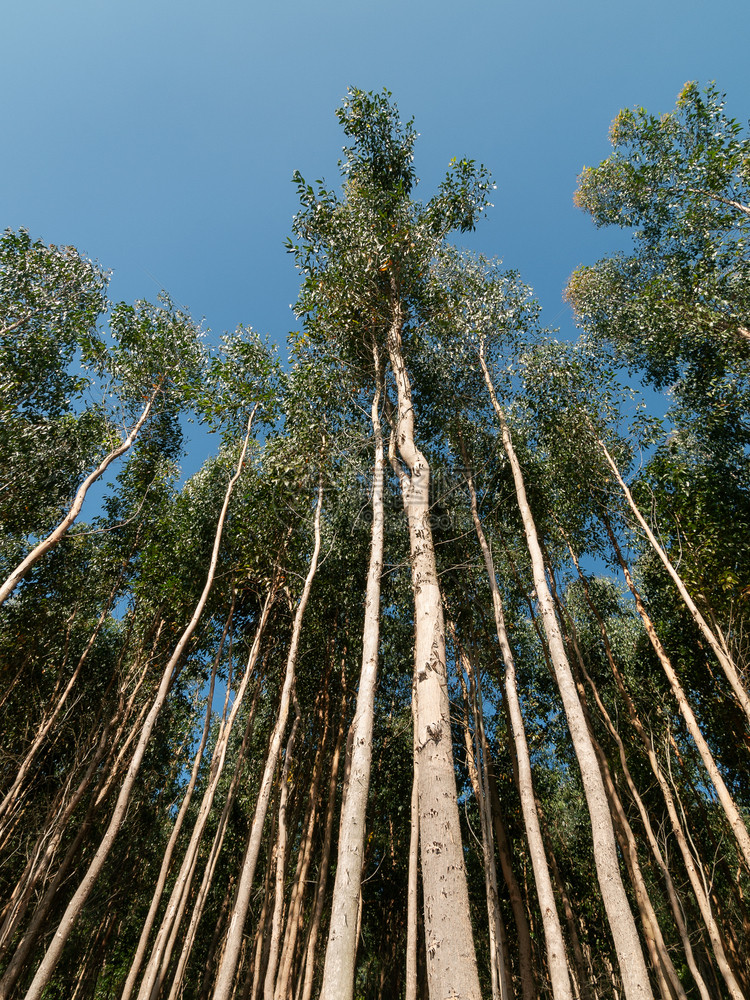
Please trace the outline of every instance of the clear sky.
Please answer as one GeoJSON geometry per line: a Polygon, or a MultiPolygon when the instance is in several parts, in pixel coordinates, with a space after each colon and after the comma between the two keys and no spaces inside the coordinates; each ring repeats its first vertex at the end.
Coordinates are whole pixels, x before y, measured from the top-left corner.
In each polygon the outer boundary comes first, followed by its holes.
{"type": "Polygon", "coordinates": [[[546,323],[574,332],[560,290],[576,264],[592,262],[624,241],[618,231],[598,231],[571,203],[579,171],[608,155],[608,124],[622,106],[642,105],[654,112],[670,110],[685,80],[714,81],[728,96],[728,113],[744,121],[750,116],[749,0],[521,0],[501,2],[422,0],[261,4],[248,0],[25,0],[6,4],[0,16],[0,134],[3,146],[0,223],[55,243],[72,244],[114,272],[111,291],[118,299],[155,298],[161,287],[217,333],[243,322],[283,343],[295,320],[288,306],[296,298],[297,276],[283,247],[296,206],[292,172],[336,182],[342,136],[333,114],[348,86],[391,90],[405,119],[413,116],[421,137],[415,154],[421,195],[429,198],[452,156],[469,156],[490,166],[498,185],[494,208],[468,244],[517,268],[541,298],[546,323]]]}

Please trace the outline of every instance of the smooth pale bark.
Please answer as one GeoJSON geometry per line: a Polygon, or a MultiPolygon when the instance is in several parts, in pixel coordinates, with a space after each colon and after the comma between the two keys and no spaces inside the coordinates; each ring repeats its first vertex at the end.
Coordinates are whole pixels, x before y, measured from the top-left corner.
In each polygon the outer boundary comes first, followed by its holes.
{"type": "Polygon", "coordinates": [[[307,815],[299,850],[294,883],[290,901],[286,932],[274,989],[277,1000],[285,1000],[289,994],[292,969],[297,947],[297,941],[303,929],[303,904],[307,883],[307,878],[312,858],[315,826],[319,815],[319,789],[328,748],[331,712],[328,688],[330,669],[324,681],[323,707],[320,713],[324,718],[323,729],[314,761],[312,780],[309,791],[307,815]]]}
{"type": "MultiPolygon", "coordinates": [[[[173,948],[186,906],[196,868],[199,850],[213,804],[215,795],[224,770],[230,736],[256,666],[265,629],[277,588],[277,573],[264,602],[245,670],[236,693],[229,717],[222,718],[213,751],[208,780],[182,862],[146,968],[138,995],[139,1000],[157,996],[170,963],[173,948]]],[[[229,698],[229,685],[226,696],[225,714],[229,698]]]]}
{"type": "Polygon", "coordinates": [[[123,577],[124,569],[119,575],[101,612],[96,625],[63,692],[57,701],[54,708],[38,731],[28,750],[11,786],[0,804],[0,819],[2,819],[10,806],[17,802],[18,791],[36,756],[55,722],[67,702],[68,697],[76,682],[105,620],[109,614],[114,599],[123,577]]]}
{"type": "Polygon", "coordinates": [[[318,563],[321,541],[320,521],[323,496],[323,482],[321,473],[314,519],[314,546],[309,568],[295,616],[277,717],[272,733],[241,874],[227,935],[226,943],[213,994],[214,1000],[229,1000],[232,992],[242,946],[244,927],[250,900],[255,871],[262,841],[262,835],[284,731],[286,727],[295,677],[295,670],[302,625],[318,563]]]}
{"type": "Polygon", "coordinates": [[[295,996],[301,1000],[310,1000],[312,995],[317,945],[326,896],[326,890],[332,845],[338,775],[345,724],[346,688],[342,694],[340,720],[331,766],[327,795],[326,819],[323,837],[323,850],[317,882],[314,909],[311,919],[303,967],[304,971],[304,979],[300,969],[300,980],[295,996]]]}
{"type": "MultiPolygon", "coordinates": [[[[584,669],[584,676],[591,689],[601,716],[617,746],[622,770],[631,796],[637,807],[652,854],[662,874],[676,927],[680,936],[687,963],[702,1000],[712,1000],[696,961],[685,919],[684,910],[667,864],[664,858],[647,809],[637,789],[629,768],[624,743],[601,698],[593,680],[584,669]]],[[[619,690],[624,698],[630,719],[639,736],[643,737],[645,733],[613,655],[605,623],[591,597],[588,581],[581,570],[577,556],[564,533],[565,540],[583,586],[587,602],[599,625],[606,656],[619,690]]],[[[646,750],[651,747],[646,738],[646,750]]]]}
{"type": "Polygon", "coordinates": [[[148,418],[154,403],[162,387],[163,380],[154,389],[140,416],[128,435],[120,445],[109,452],[96,468],[86,477],[76,493],[74,500],[66,515],[53,531],[40,542],[33,549],[19,564],[0,587],[0,606],[5,601],[33,565],[37,562],[63,538],[77,518],[81,510],[90,486],[102,476],[113,462],[130,449],[142,427],[148,418]]]}
{"type": "MultiPolygon", "coordinates": [[[[686,1000],[685,992],[680,983],[662,937],[656,915],[653,910],[637,857],[636,841],[602,752],[602,772],[608,784],[608,790],[622,835],[621,846],[632,873],[631,877],[642,909],[642,919],[653,927],[658,966],[670,984],[668,992],[686,1000]]],[[[635,802],[644,825],[650,849],[666,878],[667,890],[671,905],[688,963],[703,1000],[709,1000],[709,995],[695,963],[681,908],[668,870],[664,862],[644,804],[632,778],[628,767],[623,743],[600,697],[597,689],[588,672],[583,669],[583,674],[593,693],[598,709],[617,745],[624,777],[631,797],[635,802]]]]}
{"type": "MultiPolygon", "coordinates": [[[[169,1000],[176,1000],[180,993],[182,981],[208,895],[213,881],[213,877],[223,843],[233,805],[239,785],[248,745],[252,737],[258,698],[260,693],[260,679],[257,679],[242,741],[235,762],[235,768],[217,826],[210,852],[204,868],[203,877],[193,905],[193,909],[170,990],[169,1000]]],[[[207,995],[210,986],[209,967],[207,967],[200,995],[207,995]]],[[[224,920],[229,906],[229,897],[225,896],[223,918],[224,920]]]]}
{"type": "MultiPolygon", "coordinates": [[[[714,653],[748,722],[750,722],[750,697],[743,684],[733,660],[725,650],[708,625],[692,599],[684,583],[643,517],[605,444],[597,437],[597,442],[601,448],[608,463],[623,492],[632,511],[654,550],[674,583],[691,616],[714,653]]],[[[741,848],[750,867],[750,836],[741,848]]]]}
{"type": "Polygon", "coordinates": [[[493,831],[503,877],[507,890],[516,929],[516,940],[518,960],[518,969],[524,1000],[535,1000],[538,994],[534,971],[531,934],[523,893],[512,866],[512,851],[503,817],[503,811],[499,793],[495,771],[495,764],[487,746],[488,770],[488,783],[493,831]]]}
{"type": "Polygon", "coordinates": [[[226,637],[231,621],[235,602],[233,597],[232,604],[212,667],[202,734],[194,759],[189,781],[182,800],[163,858],[147,916],[143,926],[134,958],[119,1000],[129,1000],[140,970],[146,951],[150,934],[162,896],[175,846],[191,801],[209,732],[212,713],[212,706],[216,675],[226,637]]]}
{"type": "Polygon", "coordinates": [[[285,878],[288,855],[287,848],[288,832],[287,817],[290,781],[289,776],[293,749],[301,714],[296,692],[292,694],[295,711],[295,715],[285,750],[284,764],[281,771],[278,819],[278,835],[276,861],[274,907],[272,916],[270,946],[264,985],[264,1000],[273,1000],[277,966],[282,928],[282,914],[284,903],[285,878]]]}
{"type": "Polygon", "coordinates": [[[652,1000],[653,996],[641,944],[622,880],[612,819],[602,777],[565,649],[546,575],[543,558],[532,513],[527,498],[523,477],[505,417],[496,396],[482,347],[480,359],[490,397],[500,424],[503,443],[511,468],[531,562],[534,583],[550,654],[574,749],[578,760],[591,821],[594,856],[598,880],[620,968],[626,1000],[652,1000]]]}
{"type": "Polygon", "coordinates": [[[633,594],[638,612],[642,620],[652,646],[662,667],[687,728],[696,746],[739,847],[746,866],[750,872],[750,834],[740,812],[723,779],[676,672],[660,641],[640,595],[624,562],[618,547],[617,552],[629,588],[633,594]]]}
{"type": "MultiPolygon", "coordinates": [[[[669,782],[660,765],[653,746],[653,741],[640,720],[619,671],[615,669],[614,674],[619,689],[625,699],[631,720],[646,750],[651,767],[661,790],[670,820],[671,827],[679,848],[692,890],[708,933],[716,963],[733,1000],[743,1000],[743,994],[727,958],[717,923],[712,910],[705,873],[694,856],[681,820],[669,782]]],[[[668,661],[630,573],[609,523],[605,518],[604,523],[626,580],[655,651],[661,650],[662,654],[668,661]]]]}
{"type": "Polygon", "coordinates": [[[418,941],[417,937],[418,917],[418,870],[419,838],[418,763],[416,740],[416,711],[415,682],[412,684],[413,759],[413,779],[411,799],[411,816],[407,895],[407,935],[406,939],[405,1000],[417,1000],[417,961],[418,941]]]}
{"type": "Polygon", "coordinates": [[[517,764],[517,782],[537,894],[541,911],[550,981],[555,1000],[573,1000],[564,941],[536,809],[530,758],[517,687],[515,664],[506,629],[502,601],[497,581],[492,554],[479,517],[476,494],[472,476],[468,472],[467,477],[473,522],[484,560],[492,598],[497,637],[504,664],[505,691],[517,764]]]}
{"type": "MultiPolygon", "coordinates": [[[[643,931],[652,965],[663,1000],[670,1000],[673,996],[680,1000],[688,1000],[667,950],[657,918],[650,899],[638,856],[636,840],[611,775],[608,761],[594,733],[583,684],[578,683],[578,689],[609,800],[615,827],[615,832],[631,882],[640,914],[643,931]]],[[[569,639],[579,668],[584,677],[589,679],[578,641],[574,621],[568,616],[569,639]]],[[[550,567],[549,574],[553,589],[553,595],[560,611],[560,619],[564,620],[563,610],[560,604],[554,583],[554,576],[550,567]]]]}
{"type": "MultiPolygon", "coordinates": [[[[67,878],[95,816],[96,811],[106,799],[119,777],[120,769],[118,763],[121,759],[122,748],[114,763],[109,763],[108,770],[104,772],[99,782],[99,791],[94,790],[93,798],[74,838],[61,861],[56,868],[54,876],[36,906],[29,924],[17,944],[11,960],[0,981],[0,1000],[13,996],[14,985],[26,969],[26,961],[33,950],[41,933],[45,931],[47,917],[54,905],[57,893],[67,878]]],[[[149,709],[149,702],[145,702],[136,718],[130,725],[130,732],[123,746],[129,746],[138,733],[149,709]]],[[[133,707],[134,692],[127,706],[125,714],[112,741],[112,745],[116,747],[122,736],[125,727],[130,721],[130,713],[133,707]]],[[[140,689],[142,677],[135,689],[140,689]]]]}
{"type": "Polygon", "coordinates": [[[371,415],[375,446],[373,476],[371,541],[366,589],[362,647],[362,658],[356,709],[350,732],[349,774],[341,812],[336,874],[331,905],[331,913],[320,1000],[351,1000],[353,994],[357,940],[355,935],[357,909],[359,904],[367,803],[370,781],[373,723],[378,664],[380,609],[380,584],[383,564],[384,522],[383,496],[385,457],[379,412],[381,392],[381,367],[377,346],[373,349],[377,386],[372,402],[371,415]]]}
{"type": "Polygon", "coordinates": [[[419,820],[429,1000],[441,1000],[452,995],[463,1000],[479,1000],[480,994],[458,810],[448,694],[443,613],[430,520],[429,482],[430,470],[428,462],[415,443],[411,385],[402,354],[402,306],[394,295],[391,327],[388,336],[388,350],[398,396],[396,439],[399,453],[410,473],[392,463],[398,472],[409,530],[415,631],[414,669],[416,682],[419,820]]]}
{"type": "MultiPolygon", "coordinates": [[[[140,727],[149,707],[146,701],[135,720],[131,718],[136,696],[142,685],[148,668],[147,663],[136,682],[128,700],[123,707],[125,690],[131,678],[124,679],[119,691],[120,704],[116,717],[107,720],[89,767],[72,798],[56,819],[55,827],[48,830],[49,836],[37,873],[43,875],[49,870],[71,815],[84,796],[91,779],[104,759],[104,764],[99,781],[77,833],[62,859],[56,866],[54,875],[36,906],[29,924],[20,939],[0,981],[0,997],[4,998],[13,994],[15,983],[25,970],[26,962],[46,924],[47,917],[54,904],[57,892],[66,879],[98,809],[106,799],[118,778],[123,747],[118,747],[126,729],[130,732],[123,746],[129,746],[140,727]],[[109,735],[116,720],[117,726],[114,736],[109,735]]],[[[137,658],[130,675],[134,676],[141,660],[137,658]]],[[[155,646],[161,631],[161,623],[156,629],[155,646]]],[[[19,921],[24,914],[18,913],[19,921]]]]}
{"type": "Polygon", "coordinates": [[[509,1000],[513,995],[509,967],[506,961],[502,942],[506,937],[499,906],[498,886],[487,770],[488,747],[484,734],[483,718],[477,696],[478,681],[471,658],[459,640],[454,623],[448,618],[446,622],[453,646],[455,670],[461,690],[464,707],[461,721],[463,730],[467,769],[475,800],[479,809],[483,865],[488,919],[491,986],[493,1000],[509,1000]]]}
{"type": "Polygon", "coordinates": [[[228,484],[219,518],[206,582],[193,614],[164,670],[158,691],[138,737],[137,744],[108,826],[88,869],[68,905],[42,961],[25,996],[25,1000],[38,1000],[47,985],[69,936],[112,848],[116,836],[126,816],[131,794],[152,732],[171,685],[175,668],[179,662],[198,624],[213,584],[224,525],[231,495],[241,472],[250,437],[251,416],[236,470],[228,484]]]}

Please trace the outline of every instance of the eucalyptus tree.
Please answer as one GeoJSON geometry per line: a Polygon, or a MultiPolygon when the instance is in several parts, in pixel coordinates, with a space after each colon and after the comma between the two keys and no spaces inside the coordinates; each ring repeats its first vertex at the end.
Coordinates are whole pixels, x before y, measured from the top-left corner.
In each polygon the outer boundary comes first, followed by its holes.
{"type": "MultiPolygon", "coordinates": [[[[79,515],[91,485],[102,477],[113,463],[131,448],[142,428],[154,411],[178,409],[188,383],[195,380],[200,355],[196,327],[190,318],[174,308],[167,298],[159,307],[140,301],[135,306],[117,305],[113,310],[109,325],[116,342],[109,348],[87,328],[74,345],[81,351],[81,361],[88,364],[94,376],[103,381],[102,391],[115,403],[102,411],[101,416],[107,418],[106,451],[94,464],[78,487],[63,517],[55,527],[41,538],[14,568],[0,587],[0,603],[4,602],[32,567],[63,538],[79,515]],[[123,422],[127,430],[123,440],[114,428],[123,422]]],[[[58,365],[63,368],[60,381],[69,389],[77,382],[80,389],[87,380],[75,379],[65,371],[71,363],[71,345],[61,341],[56,345],[58,365]]],[[[37,317],[30,309],[18,331],[14,326],[10,335],[15,336],[37,317]]],[[[17,417],[29,401],[17,400],[13,416],[17,417]]]]}
{"type": "MultiPolygon", "coordinates": [[[[503,353],[513,329],[514,311],[508,308],[501,286],[481,264],[470,269],[471,294],[460,298],[454,311],[459,354],[465,352],[464,341],[470,339],[499,428],[503,447],[509,463],[532,569],[533,582],[549,653],[581,772],[590,817],[598,881],[614,942],[626,997],[651,997],[651,987],[642,949],[620,870],[612,818],[601,773],[569,661],[548,580],[537,523],[529,502],[525,477],[514,444],[508,417],[495,385],[495,372],[507,372],[507,360],[503,353]]],[[[455,284],[460,289],[463,282],[459,276],[455,284]]]]}
{"type": "Polygon", "coordinates": [[[702,378],[697,369],[705,360],[707,347],[731,366],[731,355],[746,363],[749,313],[747,237],[750,224],[750,140],[740,123],[725,114],[725,98],[712,83],[704,92],[692,81],[681,90],[674,111],[656,117],[642,108],[620,111],[609,133],[615,152],[596,168],[586,168],[580,176],[576,201],[600,226],[613,224],[635,229],[635,252],[627,257],[582,269],[573,276],[570,289],[572,299],[587,313],[592,305],[602,320],[620,328],[619,341],[657,378],[678,364],[693,366],[692,377],[702,378]],[[598,293],[609,283],[612,296],[609,310],[598,293]]]}
{"type": "MultiPolygon", "coordinates": [[[[445,630],[429,516],[430,465],[419,445],[409,364],[419,346],[419,328],[432,308],[426,274],[430,261],[452,230],[471,230],[486,206],[490,184],[486,171],[469,160],[454,161],[436,196],[424,206],[410,197],[417,180],[412,163],[416,135],[412,122],[402,123],[388,93],[370,94],[351,89],[337,115],[349,141],[341,167],[345,185],[340,198],[320,186],[317,192],[297,176],[303,208],[295,220],[296,254],[305,279],[298,309],[313,336],[326,339],[332,351],[357,370],[373,397],[382,378],[378,367],[388,360],[386,415],[392,427],[389,458],[400,486],[410,538],[415,630],[414,668],[419,786],[419,818],[430,997],[445,996],[451,989],[463,997],[478,997],[479,991],[457,812],[445,663],[445,630]]],[[[324,990],[349,995],[355,954],[354,921],[342,919],[358,895],[356,881],[347,890],[349,902],[344,909],[341,881],[333,909],[337,918],[329,936],[330,957],[324,990]]],[[[357,843],[347,845],[352,876],[356,880],[357,843]]],[[[364,742],[359,767],[364,778],[371,749],[364,742]]],[[[357,821],[357,840],[364,835],[363,795],[357,821]]],[[[372,715],[363,700],[362,719],[372,715]]],[[[369,702],[372,686],[369,682],[363,691],[369,702]]]]}
{"type": "Polygon", "coordinates": [[[0,529],[3,535],[3,579],[26,552],[25,535],[45,533],[59,516],[70,493],[70,486],[96,455],[107,429],[100,407],[79,405],[88,380],[74,369],[78,360],[87,360],[102,345],[97,326],[107,307],[107,276],[98,265],[82,257],[73,247],[48,246],[22,229],[16,232],[7,229],[0,239],[0,381],[3,389],[0,404],[0,455],[3,472],[0,513],[0,529]]]}
{"type": "Polygon", "coordinates": [[[26,1000],[35,1000],[41,996],[60,957],[65,944],[87,898],[103,867],[124,819],[136,779],[153,729],[173,681],[173,672],[197,626],[212,587],[217,565],[223,528],[232,492],[241,473],[250,435],[250,423],[240,453],[236,469],[229,481],[218,520],[212,554],[204,587],[190,620],[183,631],[163,671],[159,688],[139,733],[135,749],[108,825],[96,852],[67,907],[26,994],[26,1000]]]}
{"type": "MultiPolygon", "coordinates": [[[[295,731],[299,710],[297,695],[297,664],[306,614],[318,568],[322,541],[322,512],[327,472],[328,434],[326,412],[318,409],[313,386],[326,383],[326,373],[313,361],[299,361],[284,378],[284,434],[266,443],[266,452],[276,463],[278,471],[286,477],[287,486],[294,483],[301,508],[293,512],[299,518],[309,519],[308,491],[312,489],[315,499],[312,515],[312,544],[307,556],[306,574],[296,602],[292,627],[281,677],[277,708],[253,810],[253,814],[229,920],[224,949],[214,985],[213,1000],[226,1000],[232,993],[241,955],[244,929],[263,840],[263,834],[291,707],[295,707],[295,731]]],[[[287,769],[292,744],[289,740],[284,765],[287,769]]]]}
{"type": "MultiPolygon", "coordinates": [[[[604,524],[636,603],[637,610],[667,682],[667,690],[674,697],[688,733],[694,742],[742,855],[747,836],[747,828],[716,762],[709,742],[722,744],[718,732],[704,737],[691,701],[698,707],[702,702],[705,680],[689,694],[657,634],[610,526],[613,508],[628,514],[634,505],[612,453],[618,453],[625,468],[631,461],[637,445],[660,438],[658,422],[636,415],[629,442],[612,429],[623,422],[610,419],[610,429],[595,430],[592,402],[599,397],[609,409],[617,404],[614,379],[608,379],[610,388],[604,396],[585,373],[590,366],[585,357],[590,348],[583,344],[573,350],[580,358],[561,365],[560,355],[569,350],[560,345],[543,347],[535,361],[526,368],[524,383],[524,403],[532,410],[541,445],[546,448],[548,469],[554,474],[555,467],[568,467],[561,477],[579,498],[561,506],[562,518],[573,524],[582,545],[594,541],[590,526],[583,534],[575,525],[586,507],[579,499],[589,493],[588,517],[605,507],[604,524]],[[565,462],[566,443],[577,438],[578,445],[565,462]],[[602,443],[605,432],[610,440],[609,448],[602,443]]],[[[706,895],[695,876],[695,860],[683,849],[686,833],[674,807],[674,797],[654,752],[653,735],[649,741],[611,656],[609,660],[618,689],[637,732],[644,744],[652,771],[660,785],[675,838],[681,850],[694,895],[709,930],[714,955],[731,994],[739,996],[736,979],[724,956],[724,948],[716,933],[715,922],[704,905],[706,895]]],[[[651,534],[641,515],[636,524],[637,533],[651,534]]],[[[660,730],[665,721],[657,715],[648,724],[660,730]]],[[[725,704],[732,697],[728,689],[720,691],[725,704]]],[[[656,510],[665,502],[656,489],[656,510]]],[[[648,546],[640,562],[649,564],[648,546]]],[[[661,709],[671,721],[673,709],[661,709]]],[[[698,655],[705,658],[705,648],[698,655]]]]}

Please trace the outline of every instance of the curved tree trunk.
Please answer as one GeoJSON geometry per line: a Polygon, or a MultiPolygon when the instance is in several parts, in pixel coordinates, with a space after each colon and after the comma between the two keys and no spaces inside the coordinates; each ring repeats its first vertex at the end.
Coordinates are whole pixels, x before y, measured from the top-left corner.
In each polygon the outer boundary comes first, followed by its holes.
{"type": "Polygon", "coordinates": [[[146,951],[149,937],[162,896],[170,866],[173,852],[189,807],[198,776],[198,772],[209,733],[212,714],[212,704],[216,675],[228,630],[230,626],[235,602],[233,597],[232,604],[212,667],[203,729],[191,772],[190,778],[165,851],[148,913],[142,928],[136,952],[119,1000],[129,1000],[140,970],[146,951]]]}
{"type": "Polygon", "coordinates": [[[533,578],[553,666],[575,752],[579,763],[592,826],[594,855],[598,879],[622,977],[626,1000],[652,1000],[653,996],[641,944],[622,880],[612,819],[602,778],[564,646],[545,572],[543,558],[533,517],[527,500],[524,481],[506,420],[497,400],[482,349],[480,347],[480,360],[488,390],[501,428],[503,442],[511,467],[532,566],[533,578]]]}
{"type": "Polygon", "coordinates": [[[418,760],[416,752],[416,711],[415,682],[412,686],[413,763],[413,776],[410,815],[411,819],[407,891],[407,920],[405,986],[405,1000],[417,1000],[417,967],[418,937],[417,933],[418,921],[418,879],[419,831],[418,775],[417,774],[418,760]]]}
{"type": "MultiPolygon", "coordinates": [[[[235,770],[230,783],[209,854],[204,869],[202,881],[193,904],[193,909],[173,978],[168,1000],[175,1000],[180,993],[183,978],[212,881],[225,836],[230,815],[239,785],[246,753],[254,729],[255,715],[260,688],[260,678],[257,678],[253,698],[249,711],[241,744],[235,760],[235,770]]],[[[204,982],[201,988],[201,996],[207,995],[211,980],[206,978],[210,971],[210,962],[204,975],[204,982]]],[[[225,896],[224,919],[229,906],[229,899],[225,896]]]]}
{"type": "MultiPolygon", "coordinates": [[[[664,774],[655,752],[652,740],[640,720],[619,672],[614,670],[615,679],[626,702],[631,720],[646,750],[652,770],[660,787],[667,809],[673,833],[677,842],[693,892],[710,939],[716,963],[733,1000],[744,1000],[742,991],[727,959],[718,926],[714,917],[703,871],[699,869],[691,849],[667,778],[664,774]]],[[[604,519],[604,523],[626,580],[636,602],[636,607],[643,621],[652,644],[656,643],[655,649],[662,649],[662,654],[666,657],[628,568],[608,520],[604,519]]]]}
{"type": "Polygon", "coordinates": [[[278,833],[276,863],[274,905],[271,926],[270,948],[264,984],[264,1000],[273,1000],[277,966],[281,940],[286,868],[288,855],[287,849],[288,833],[287,816],[289,792],[289,775],[295,739],[301,716],[300,708],[295,692],[293,692],[293,701],[295,709],[295,715],[285,750],[284,762],[281,773],[278,818],[278,833]]]}
{"type": "MultiPolygon", "coordinates": [[[[671,562],[667,554],[656,538],[639,510],[612,457],[603,442],[597,438],[598,443],[623,492],[632,511],[654,550],[670,576],[691,616],[714,653],[729,683],[737,701],[745,713],[747,722],[750,723],[750,698],[739,676],[735,663],[713,633],[692,599],[684,583],[671,562]]],[[[747,843],[741,847],[750,868],[750,837],[747,837],[747,843]]]]}
{"type": "MultiPolygon", "coordinates": [[[[223,774],[230,736],[258,659],[261,642],[276,592],[276,579],[274,579],[266,596],[245,670],[236,693],[229,717],[222,719],[214,746],[208,780],[198,811],[188,845],[146,967],[138,996],[142,1000],[157,996],[169,966],[177,933],[183,917],[196,868],[199,850],[212,807],[217,788],[223,774]]],[[[132,968],[128,979],[135,983],[135,977],[132,968]]],[[[229,685],[227,691],[227,704],[229,697],[229,685]]]]}
{"type": "Polygon", "coordinates": [[[484,560],[492,598],[497,636],[505,669],[505,689],[516,756],[519,793],[536,888],[541,911],[550,979],[555,1000],[573,1000],[564,941],[536,809],[530,758],[516,681],[515,663],[507,634],[501,597],[496,577],[493,558],[478,513],[476,493],[471,473],[467,472],[467,483],[469,490],[473,522],[484,560]]]}
{"type": "Polygon", "coordinates": [[[462,694],[464,705],[462,724],[464,735],[467,768],[472,789],[479,810],[482,839],[482,854],[488,917],[491,984],[493,1000],[510,1000],[513,996],[511,977],[503,942],[507,940],[500,910],[488,777],[488,751],[481,708],[481,690],[477,696],[478,678],[470,656],[459,642],[454,624],[449,619],[447,623],[455,654],[455,668],[462,694]],[[469,680],[468,690],[464,672],[469,680]]]}
{"type": "Polygon", "coordinates": [[[25,1000],[38,1000],[47,985],[75,923],[104,865],[127,812],[131,794],[152,732],[173,680],[173,674],[198,624],[213,584],[225,520],[232,492],[241,472],[250,436],[251,417],[236,470],[228,484],[218,522],[208,574],[201,596],[190,620],[164,670],[159,688],[139,735],[136,747],[107,829],[85,875],[69,903],[26,995],[25,1000]]]}
{"type": "Polygon", "coordinates": [[[314,546],[309,568],[295,616],[277,717],[272,733],[250,833],[226,940],[224,953],[218,973],[213,996],[215,1000],[229,1000],[234,986],[234,979],[239,962],[246,916],[249,907],[251,891],[261,844],[264,825],[283,736],[287,723],[295,676],[295,668],[303,620],[318,563],[321,541],[321,530],[320,525],[323,494],[323,481],[321,472],[314,521],[314,546]]]}
{"type": "Polygon", "coordinates": [[[312,994],[315,969],[315,959],[326,894],[326,890],[333,836],[337,784],[345,722],[346,690],[342,693],[341,715],[331,766],[328,788],[325,826],[323,836],[323,851],[316,888],[315,903],[311,919],[303,966],[304,978],[301,973],[296,996],[301,1000],[310,1000],[312,994]]]}
{"type": "Polygon", "coordinates": [[[77,492],[72,504],[64,518],[50,534],[40,542],[33,549],[19,564],[0,587],[0,606],[5,601],[33,565],[37,562],[63,538],[77,518],[81,510],[90,486],[101,477],[115,460],[129,450],[148,417],[162,386],[163,380],[154,389],[142,413],[126,438],[118,447],[114,448],[84,480],[77,492]]]}
{"type": "Polygon", "coordinates": [[[411,385],[401,352],[402,313],[400,303],[394,299],[392,322],[388,337],[388,349],[398,395],[397,446],[409,474],[399,467],[394,455],[391,462],[398,472],[409,530],[415,629],[414,669],[416,684],[419,821],[428,979],[430,1000],[443,1000],[453,994],[464,1000],[479,1000],[480,993],[458,811],[447,682],[443,612],[430,520],[429,493],[430,471],[428,462],[415,443],[411,385]]]}
{"type": "Polygon", "coordinates": [[[383,491],[385,459],[379,412],[381,392],[381,366],[377,346],[373,348],[377,387],[372,402],[371,415],[375,444],[373,480],[371,545],[366,589],[361,668],[356,710],[350,733],[350,758],[348,779],[341,811],[337,863],[320,1000],[350,1000],[353,994],[356,952],[356,916],[359,903],[367,804],[370,780],[374,707],[378,665],[380,606],[380,583],[383,563],[384,523],[383,491]]]}
{"type": "MultiPolygon", "coordinates": [[[[663,877],[673,916],[685,953],[687,963],[702,1000],[711,1000],[711,996],[695,959],[682,905],[672,878],[671,873],[662,853],[646,807],[635,785],[629,769],[624,743],[601,698],[593,680],[584,669],[584,676],[592,691],[600,713],[618,749],[621,766],[630,794],[638,809],[651,851],[663,877]]],[[[625,701],[631,721],[639,735],[645,734],[632,701],[626,689],[612,651],[605,623],[591,597],[587,579],[582,572],[577,558],[566,536],[565,540],[583,586],[587,602],[599,625],[606,656],[619,690],[625,701]]],[[[651,747],[647,740],[646,751],[651,747]]]]}

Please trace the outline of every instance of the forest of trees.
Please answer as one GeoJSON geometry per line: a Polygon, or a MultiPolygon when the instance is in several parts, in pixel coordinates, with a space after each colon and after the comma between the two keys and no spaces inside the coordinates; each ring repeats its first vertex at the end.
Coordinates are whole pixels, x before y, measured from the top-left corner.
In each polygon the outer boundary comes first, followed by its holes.
{"type": "Polygon", "coordinates": [[[210,347],[196,323],[170,301],[111,303],[104,270],[77,252],[7,229],[0,246],[0,1000],[355,1000],[722,1000],[750,999],[750,135],[725,113],[720,91],[686,84],[672,112],[622,111],[611,128],[612,156],[581,175],[575,201],[596,223],[630,231],[631,251],[578,268],[564,291],[581,329],[576,342],[555,340],[521,275],[456,244],[482,220],[494,187],[487,169],[456,158],[430,201],[416,199],[413,122],[401,120],[390,94],[350,90],[337,113],[346,140],[337,190],[295,176],[300,202],[288,246],[302,281],[287,358],[245,326],[210,347]],[[184,483],[179,469],[188,417],[215,431],[220,450],[184,483]]]}

